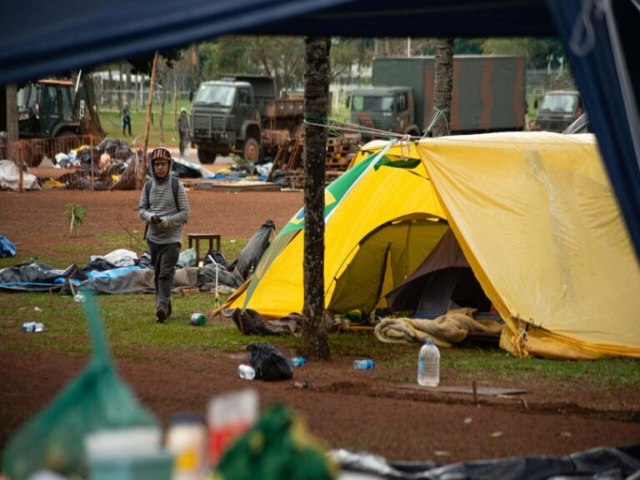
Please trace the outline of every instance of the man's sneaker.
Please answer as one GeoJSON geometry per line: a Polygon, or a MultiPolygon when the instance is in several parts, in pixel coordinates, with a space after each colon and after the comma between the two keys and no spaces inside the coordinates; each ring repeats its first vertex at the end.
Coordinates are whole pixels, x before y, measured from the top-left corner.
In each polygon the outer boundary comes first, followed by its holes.
{"type": "Polygon", "coordinates": [[[161,306],[157,308],[156,313],[156,322],[159,323],[163,323],[167,318],[167,314],[165,310],[162,306],[161,306]]]}

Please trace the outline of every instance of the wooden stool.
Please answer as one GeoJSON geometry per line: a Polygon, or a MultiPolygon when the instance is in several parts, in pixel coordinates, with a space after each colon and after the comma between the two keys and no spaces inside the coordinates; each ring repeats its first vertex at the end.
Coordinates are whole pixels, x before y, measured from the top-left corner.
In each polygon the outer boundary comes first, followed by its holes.
{"type": "Polygon", "coordinates": [[[220,251],[221,241],[221,235],[217,234],[207,234],[196,233],[192,234],[188,234],[188,248],[192,248],[192,247],[195,242],[196,258],[196,262],[198,265],[200,261],[205,259],[200,257],[200,240],[204,240],[208,241],[208,250],[204,253],[206,254],[209,250],[213,250],[213,241],[216,240],[216,250],[220,251]]]}

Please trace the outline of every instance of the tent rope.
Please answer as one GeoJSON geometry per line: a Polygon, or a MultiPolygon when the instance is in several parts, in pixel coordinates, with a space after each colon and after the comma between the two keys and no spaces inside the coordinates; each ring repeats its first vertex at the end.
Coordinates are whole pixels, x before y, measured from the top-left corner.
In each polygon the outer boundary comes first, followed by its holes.
{"type": "Polygon", "coordinates": [[[428,126],[423,133],[423,138],[430,136],[433,126],[437,123],[440,118],[443,118],[445,122],[447,131],[447,135],[450,135],[451,133],[450,125],[445,114],[445,113],[450,112],[450,108],[441,108],[434,106],[433,109],[435,112],[432,117],[428,126]]]}
{"type": "Polygon", "coordinates": [[[352,133],[368,134],[372,136],[376,136],[386,138],[391,138],[406,139],[410,141],[413,139],[418,140],[420,137],[411,136],[406,134],[401,134],[350,123],[324,117],[305,117],[304,123],[310,125],[334,130],[339,132],[352,133]]]}
{"type": "Polygon", "coordinates": [[[518,356],[523,357],[527,356],[525,344],[528,336],[528,331],[529,325],[527,322],[524,327],[524,329],[521,325],[521,320],[518,314],[515,319],[517,324],[518,335],[513,339],[512,343],[513,347],[516,352],[518,356]]]}

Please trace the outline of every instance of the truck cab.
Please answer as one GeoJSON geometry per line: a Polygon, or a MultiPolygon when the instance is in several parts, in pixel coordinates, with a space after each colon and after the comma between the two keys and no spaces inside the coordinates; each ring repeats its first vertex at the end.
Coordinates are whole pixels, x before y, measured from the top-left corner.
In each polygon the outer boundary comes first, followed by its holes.
{"type": "Polygon", "coordinates": [[[538,104],[538,111],[535,123],[533,129],[557,132],[562,132],[578,118],[584,113],[584,106],[579,92],[575,90],[557,90],[546,92],[538,104]]]}
{"type": "Polygon", "coordinates": [[[217,81],[207,81],[202,83],[194,96],[192,108],[192,142],[197,149],[199,159],[201,163],[213,163],[217,155],[228,155],[232,153],[239,153],[248,161],[252,162],[258,160],[261,136],[260,123],[260,114],[256,106],[255,96],[253,86],[249,82],[232,79],[224,79],[217,81]]]}
{"type": "Polygon", "coordinates": [[[414,93],[410,87],[398,86],[390,87],[373,87],[354,90],[347,99],[347,106],[351,111],[351,123],[373,130],[369,133],[363,131],[363,140],[378,138],[374,130],[420,136],[420,130],[416,124],[414,114],[415,110],[414,93]]]}
{"type": "Polygon", "coordinates": [[[66,135],[78,135],[80,130],[80,121],[75,111],[74,104],[73,83],[68,80],[47,79],[28,83],[18,90],[17,102],[18,110],[18,126],[20,138],[56,137],[66,135]]]}

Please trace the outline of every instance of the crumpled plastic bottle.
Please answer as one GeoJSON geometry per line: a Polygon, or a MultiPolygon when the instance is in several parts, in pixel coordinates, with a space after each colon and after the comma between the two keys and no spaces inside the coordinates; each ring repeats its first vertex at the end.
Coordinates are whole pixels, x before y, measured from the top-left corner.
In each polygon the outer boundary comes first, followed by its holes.
{"type": "Polygon", "coordinates": [[[44,329],[44,325],[43,323],[35,322],[31,321],[33,322],[28,322],[24,323],[21,327],[22,330],[28,333],[35,333],[42,332],[44,329]]]}
{"type": "Polygon", "coordinates": [[[371,359],[358,359],[360,360],[355,360],[353,363],[353,368],[357,370],[364,370],[371,369],[375,367],[375,362],[371,359]]]}
{"type": "Polygon", "coordinates": [[[252,366],[245,364],[240,364],[238,367],[238,374],[239,378],[246,380],[252,380],[254,379],[256,374],[254,369],[252,366]]]}
{"type": "Polygon", "coordinates": [[[296,356],[291,358],[289,362],[291,366],[291,367],[296,368],[300,367],[306,364],[306,359],[302,356],[296,356]]]}

